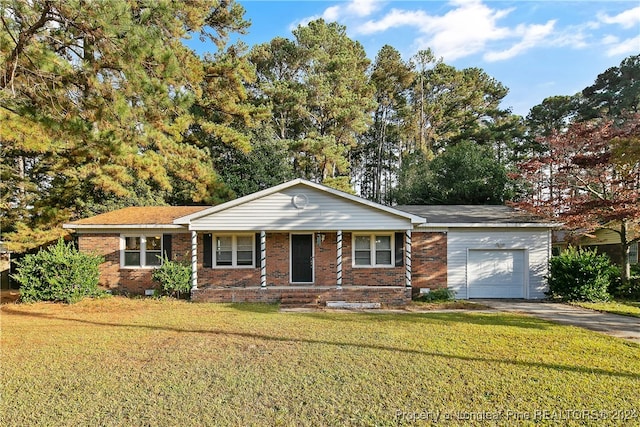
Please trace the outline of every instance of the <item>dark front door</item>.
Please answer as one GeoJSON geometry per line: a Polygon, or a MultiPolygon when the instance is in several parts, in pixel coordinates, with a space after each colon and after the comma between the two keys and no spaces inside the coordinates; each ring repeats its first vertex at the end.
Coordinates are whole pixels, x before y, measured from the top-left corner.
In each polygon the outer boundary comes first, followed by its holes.
{"type": "Polygon", "coordinates": [[[293,234],[291,237],[291,283],[313,283],[313,234],[293,234]]]}

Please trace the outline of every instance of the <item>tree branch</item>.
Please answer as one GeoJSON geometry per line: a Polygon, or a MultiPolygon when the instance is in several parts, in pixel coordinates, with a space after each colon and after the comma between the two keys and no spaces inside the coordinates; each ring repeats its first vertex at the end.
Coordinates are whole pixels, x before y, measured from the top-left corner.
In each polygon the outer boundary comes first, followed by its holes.
{"type": "Polygon", "coordinates": [[[13,81],[14,73],[9,73],[9,70],[13,70],[16,68],[19,55],[23,52],[27,44],[37,31],[45,25],[48,20],[48,15],[51,11],[52,5],[52,1],[46,1],[41,15],[35,23],[25,31],[20,34],[17,41],[12,37],[16,44],[14,48],[7,59],[6,63],[7,65],[3,73],[3,77],[0,81],[0,89],[4,89],[13,81]]]}

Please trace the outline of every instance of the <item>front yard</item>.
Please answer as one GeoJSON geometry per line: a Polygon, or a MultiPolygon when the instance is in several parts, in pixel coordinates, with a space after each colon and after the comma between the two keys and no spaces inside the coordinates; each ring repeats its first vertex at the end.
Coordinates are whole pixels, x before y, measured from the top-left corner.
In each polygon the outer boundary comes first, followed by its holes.
{"type": "Polygon", "coordinates": [[[181,301],[133,300],[109,298],[69,306],[52,304],[4,305],[1,309],[1,377],[0,424],[7,425],[393,425],[435,421],[441,424],[558,425],[636,425],[640,420],[640,347],[632,343],[572,327],[562,326],[524,316],[476,312],[418,313],[281,313],[274,305],[233,305],[195,304],[181,301]]]}

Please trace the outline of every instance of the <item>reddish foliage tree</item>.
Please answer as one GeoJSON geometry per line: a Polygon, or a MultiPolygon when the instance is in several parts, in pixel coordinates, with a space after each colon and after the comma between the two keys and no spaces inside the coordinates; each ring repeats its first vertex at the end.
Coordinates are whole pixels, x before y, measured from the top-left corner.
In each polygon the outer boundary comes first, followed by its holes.
{"type": "Polygon", "coordinates": [[[521,164],[519,176],[529,189],[529,196],[515,205],[530,212],[563,222],[566,228],[580,234],[588,234],[598,229],[610,229],[619,235],[623,259],[622,279],[625,284],[630,276],[629,255],[629,246],[640,239],[640,114],[634,114],[619,122],[599,120],[575,123],[564,133],[556,132],[540,140],[547,146],[547,152],[532,158],[521,164]]]}

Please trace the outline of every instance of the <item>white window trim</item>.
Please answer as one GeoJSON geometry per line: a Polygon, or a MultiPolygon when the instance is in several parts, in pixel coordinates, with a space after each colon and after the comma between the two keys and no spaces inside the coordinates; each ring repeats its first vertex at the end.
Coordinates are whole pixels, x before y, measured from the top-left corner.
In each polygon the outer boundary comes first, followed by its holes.
{"type": "Polygon", "coordinates": [[[212,234],[212,268],[217,269],[247,269],[256,268],[255,263],[256,254],[255,251],[255,233],[221,233],[217,234],[212,234]],[[232,265],[217,265],[217,261],[216,257],[217,253],[216,242],[217,237],[232,237],[232,265]],[[237,265],[237,238],[241,236],[244,237],[251,237],[252,246],[251,244],[252,251],[251,265],[237,265]]]}
{"type": "Polygon", "coordinates": [[[638,264],[639,256],[640,245],[639,242],[635,242],[630,245],[629,252],[630,256],[629,257],[629,263],[632,264],[638,264]]]}
{"type": "Polygon", "coordinates": [[[395,267],[395,233],[375,232],[369,233],[352,233],[352,268],[391,268],[395,267]],[[375,245],[376,236],[390,236],[391,255],[390,264],[374,264],[376,249],[376,243],[375,245]],[[360,265],[356,264],[356,238],[361,236],[368,236],[370,239],[370,264],[366,265],[360,265]]]}
{"type": "Polygon", "coordinates": [[[160,265],[147,265],[143,263],[146,261],[146,241],[147,237],[157,237],[158,233],[150,233],[146,234],[120,234],[120,269],[155,269],[161,266],[164,252],[164,243],[163,234],[160,234],[160,247],[161,261],[160,265]],[[140,237],[140,255],[141,265],[125,265],[126,237],[140,237]]]}

